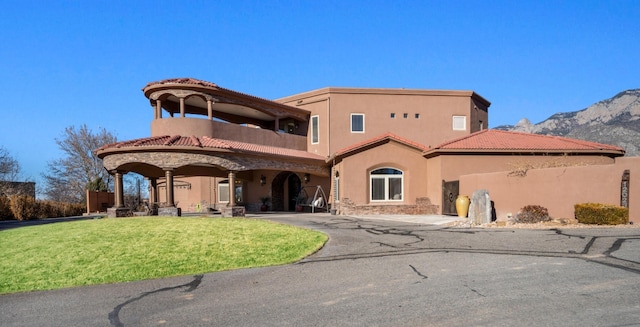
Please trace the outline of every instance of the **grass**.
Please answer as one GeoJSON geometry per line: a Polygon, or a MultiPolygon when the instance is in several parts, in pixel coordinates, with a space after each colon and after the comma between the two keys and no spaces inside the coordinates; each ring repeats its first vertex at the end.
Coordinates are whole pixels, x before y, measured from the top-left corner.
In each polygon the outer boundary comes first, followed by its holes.
{"type": "Polygon", "coordinates": [[[325,234],[296,227],[255,219],[141,217],[143,218],[120,218],[79,221],[18,228],[0,232],[0,294],[25,291],[46,290],[77,286],[141,280],[173,276],[195,274],[235,269],[285,264],[297,261],[318,250],[328,238],[325,234]]]}

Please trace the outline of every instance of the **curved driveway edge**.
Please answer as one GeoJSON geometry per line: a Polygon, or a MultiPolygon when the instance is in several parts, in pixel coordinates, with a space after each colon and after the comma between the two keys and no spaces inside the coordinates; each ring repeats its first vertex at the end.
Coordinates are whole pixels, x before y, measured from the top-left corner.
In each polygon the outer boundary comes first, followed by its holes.
{"type": "Polygon", "coordinates": [[[0,296],[0,326],[40,325],[45,326],[254,326],[457,326],[480,325],[559,326],[632,325],[640,321],[640,230],[603,228],[534,230],[453,228],[384,220],[370,220],[322,214],[268,214],[261,218],[315,229],[326,233],[331,237],[323,249],[298,263],[290,265],[240,270],[146,281],[0,296]]]}

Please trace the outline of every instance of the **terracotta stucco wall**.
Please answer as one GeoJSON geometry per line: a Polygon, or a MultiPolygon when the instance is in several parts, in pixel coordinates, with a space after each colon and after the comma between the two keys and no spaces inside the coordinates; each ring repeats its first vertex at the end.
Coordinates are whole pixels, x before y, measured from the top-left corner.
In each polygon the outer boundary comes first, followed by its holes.
{"type": "Polygon", "coordinates": [[[447,140],[463,136],[469,133],[469,107],[470,99],[466,97],[434,96],[391,95],[377,94],[336,94],[331,96],[331,150],[335,151],[389,132],[428,146],[434,146],[447,140]],[[351,133],[351,113],[365,114],[364,121],[365,133],[351,133]],[[455,115],[467,116],[467,130],[461,131],[453,131],[452,126],[452,118],[455,115]],[[395,113],[395,118],[391,118],[391,113],[395,113]],[[403,118],[406,113],[408,118],[403,118]],[[416,114],[420,115],[416,119],[416,114]]]}
{"type": "MultiPolygon", "coordinates": [[[[448,140],[466,135],[478,128],[480,119],[484,121],[484,127],[488,126],[486,106],[480,101],[472,100],[471,93],[455,91],[429,92],[393,90],[341,89],[330,88],[293,96],[279,100],[286,104],[310,111],[312,116],[318,115],[320,124],[320,143],[315,145],[308,142],[308,151],[321,155],[329,155],[344,148],[389,132],[428,146],[435,146],[448,140]],[[364,133],[351,133],[351,114],[364,114],[364,133]],[[466,116],[466,130],[453,130],[452,121],[453,116],[466,116]],[[392,112],[396,117],[391,118],[392,112]]],[[[307,135],[311,135],[310,128],[307,135]]]]}
{"type": "MultiPolygon", "coordinates": [[[[442,180],[449,181],[460,180],[462,175],[486,173],[499,172],[508,172],[526,167],[535,166],[570,165],[600,165],[613,163],[614,159],[604,156],[546,156],[500,154],[490,155],[441,155],[427,159],[428,179],[428,196],[434,204],[442,205],[442,180]]],[[[468,194],[461,189],[459,194],[468,194]]]]}
{"type": "Polygon", "coordinates": [[[347,198],[357,204],[370,204],[369,175],[370,171],[378,168],[389,167],[398,169],[403,171],[404,182],[403,189],[404,193],[402,202],[389,202],[389,204],[415,204],[416,197],[425,197],[427,192],[427,187],[426,183],[427,175],[425,167],[425,160],[421,155],[421,151],[409,147],[392,141],[374,148],[364,151],[352,156],[345,158],[337,167],[340,174],[340,199],[347,198]]]}
{"type": "Polygon", "coordinates": [[[306,136],[297,135],[258,128],[248,127],[235,124],[215,121],[200,118],[196,118],[168,117],[151,121],[151,136],[177,135],[188,136],[207,136],[217,138],[264,145],[282,147],[305,151],[307,150],[307,140],[306,136]]]}
{"type": "Polygon", "coordinates": [[[630,220],[635,223],[640,223],[640,157],[624,157],[616,159],[615,164],[539,169],[528,170],[525,176],[509,176],[508,172],[502,172],[482,174],[471,174],[460,177],[460,188],[461,194],[472,194],[475,189],[488,189],[491,199],[494,203],[498,220],[506,220],[508,214],[516,214],[518,210],[526,205],[540,205],[547,208],[551,216],[555,218],[574,218],[574,204],[579,203],[593,202],[620,205],[620,187],[622,175],[625,170],[630,170],[630,220]]]}

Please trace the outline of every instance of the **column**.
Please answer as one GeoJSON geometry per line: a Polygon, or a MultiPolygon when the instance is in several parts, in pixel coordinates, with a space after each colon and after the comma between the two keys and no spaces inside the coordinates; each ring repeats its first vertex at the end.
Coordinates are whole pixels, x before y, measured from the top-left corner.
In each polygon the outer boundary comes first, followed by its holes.
{"type": "Polygon", "coordinates": [[[157,185],[157,179],[155,178],[148,178],[149,182],[149,200],[150,204],[152,203],[156,203],[158,202],[157,185]]]}
{"type": "Polygon", "coordinates": [[[115,173],[115,208],[123,208],[124,206],[123,182],[123,175],[121,172],[117,171],[115,173]]]}
{"type": "Polygon", "coordinates": [[[229,197],[229,201],[228,206],[232,207],[236,206],[235,189],[235,173],[234,171],[230,171],[228,175],[229,185],[229,193],[230,191],[229,197]]]}
{"type": "Polygon", "coordinates": [[[208,113],[208,119],[211,120],[212,120],[213,116],[212,115],[212,110],[213,112],[212,107],[213,103],[212,100],[208,99],[207,101],[208,113]]]}
{"type": "Polygon", "coordinates": [[[184,98],[180,98],[180,117],[183,118],[185,117],[185,100],[184,98]]]}
{"type": "Polygon", "coordinates": [[[274,122],[274,131],[277,132],[279,131],[279,119],[277,116],[274,122]]]}
{"type": "Polygon", "coordinates": [[[169,207],[173,207],[175,206],[174,199],[173,174],[173,170],[171,169],[167,169],[169,170],[165,170],[166,186],[166,205],[169,207]]]}
{"type": "Polygon", "coordinates": [[[162,117],[162,111],[161,100],[159,99],[156,100],[155,113],[155,119],[161,119],[162,117]]]}

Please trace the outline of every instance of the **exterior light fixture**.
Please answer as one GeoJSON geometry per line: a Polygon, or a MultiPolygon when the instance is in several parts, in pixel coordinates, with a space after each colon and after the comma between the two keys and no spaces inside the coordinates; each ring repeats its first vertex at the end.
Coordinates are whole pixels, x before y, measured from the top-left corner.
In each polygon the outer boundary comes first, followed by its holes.
{"type": "Polygon", "coordinates": [[[260,183],[263,187],[266,183],[266,176],[262,175],[261,175],[260,179],[260,183]]]}
{"type": "Polygon", "coordinates": [[[306,173],[308,174],[304,174],[303,179],[304,177],[304,182],[306,183],[310,182],[310,174],[306,173]]]}

